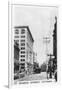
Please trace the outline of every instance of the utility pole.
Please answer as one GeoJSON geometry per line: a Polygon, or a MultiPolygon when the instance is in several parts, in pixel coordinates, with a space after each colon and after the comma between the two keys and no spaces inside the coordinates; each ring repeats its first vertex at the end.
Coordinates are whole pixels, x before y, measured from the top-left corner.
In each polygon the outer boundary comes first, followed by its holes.
{"type": "MultiPolygon", "coordinates": [[[[48,45],[50,42],[50,37],[45,37],[44,36],[43,41],[46,45],[46,73],[48,69],[48,62],[47,58],[48,54],[48,45]]],[[[47,77],[48,79],[48,74],[47,77]]]]}

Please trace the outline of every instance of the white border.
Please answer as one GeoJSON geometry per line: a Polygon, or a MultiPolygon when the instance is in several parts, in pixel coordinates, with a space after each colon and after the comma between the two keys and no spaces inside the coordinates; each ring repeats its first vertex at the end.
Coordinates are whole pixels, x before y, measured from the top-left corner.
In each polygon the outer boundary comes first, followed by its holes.
{"type": "MultiPolygon", "coordinates": [[[[12,6],[11,6],[13,3],[10,4],[10,3],[8,4],[9,7],[8,8],[9,8],[9,12],[8,13],[9,13],[9,62],[8,62],[9,63],[8,65],[9,65],[9,72],[8,73],[9,73],[8,84],[10,89],[10,88],[14,84],[13,76],[14,74],[13,74],[13,67],[15,66],[13,65],[13,41],[14,39],[13,39],[13,32],[12,32],[13,29],[12,29],[12,6]]],[[[56,7],[55,5],[52,5],[50,6],[50,5],[37,5],[35,4],[35,5],[32,5],[32,4],[20,4],[21,5],[41,6],[41,7],[43,6],[43,7],[45,6],[45,7],[51,7],[52,6],[52,7],[56,7]]],[[[57,84],[59,84],[60,79],[59,78],[57,84]]],[[[58,31],[58,28],[57,28],[57,31],[58,31]]],[[[58,58],[57,58],[57,61],[58,61],[58,58]]],[[[52,83],[52,86],[54,83],[52,83]]],[[[41,80],[38,80],[41,81],[41,80]]],[[[58,6],[57,6],[58,7],[58,6]]],[[[58,32],[57,32],[58,33],[58,32]]],[[[58,39],[57,39],[58,40],[58,39]]],[[[45,83],[44,83],[45,84],[45,83]]]]}
{"type": "Polygon", "coordinates": [[[8,4],[8,8],[9,12],[8,13],[9,19],[8,24],[9,22],[8,26],[9,32],[8,30],[8,35],[9,41],[8,39],[8,44],[9,50],[8,48],[9,52],[8,59],[9,57],[8,65],[8,69],[9,67],[8,72],[9,76],[8,77],[8,87],[10,88],[14,83],[13,77],[14,73],[13,67],[14,69],[13,61],[14,63],[13,56],[14,56],[13,51],[13,47],[14,45],[13,44],[14,40],[13,42],[14,38],[13,40],[13,34],[12,21],[12,6],[9,2],[8,4]]]}

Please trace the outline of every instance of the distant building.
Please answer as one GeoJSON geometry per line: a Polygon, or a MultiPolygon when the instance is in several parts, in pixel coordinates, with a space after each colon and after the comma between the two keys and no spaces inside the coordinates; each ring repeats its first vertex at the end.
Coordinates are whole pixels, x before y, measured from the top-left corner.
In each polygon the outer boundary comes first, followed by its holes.
{"type": "Polygon", "coordinates": [[[18,43],[19,43],[19,50],[20,48],[19,55],[19,72],[21,73],[22,72],[26,72],[27,74],[32,73],[33,69],[32,67],[33,63],[33,43],[34,41],[32,35],[28,26],[17,26],[16,28],[15,26],[15,30],[14,34],[15,32],[14,36],[14,40],[18,43]]]}

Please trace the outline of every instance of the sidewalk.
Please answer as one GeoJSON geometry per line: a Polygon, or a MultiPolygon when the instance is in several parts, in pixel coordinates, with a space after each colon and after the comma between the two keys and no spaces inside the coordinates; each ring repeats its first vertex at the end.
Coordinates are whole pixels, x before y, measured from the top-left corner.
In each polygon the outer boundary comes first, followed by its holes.
{"type": "Polygon", "coordinates": [[[45,80],[41,80],[41,82],[56,82],[55,79],[43,79],[45,80]]]}
{"type": "Polygon", "coordinates": [[[40,80],[42,82],[55,82],[55,79],[54,78],[50,79],[51,78],[47,79],[47,73],[45,72],[38,74],[26,75],[26,76],[15,81],[16,82],[21,82],[30,81],[28,82],[33,81],[35,80],[36,82],[38,80],[39,81],[40,80]]]}

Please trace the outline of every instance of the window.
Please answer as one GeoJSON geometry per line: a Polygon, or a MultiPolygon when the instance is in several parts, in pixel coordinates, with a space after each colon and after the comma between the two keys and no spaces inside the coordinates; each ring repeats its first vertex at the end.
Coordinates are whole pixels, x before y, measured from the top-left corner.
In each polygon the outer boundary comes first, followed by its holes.
{"type": "Polygon", "coordinates": [[[25,30],[23,28],[21,31],[21,34],[24,34],[25,32],[25,30]]]}
{"type": "Polygon", "coordinates": [[[23,67],[20,68],[25,70],[25,66],[23,67]]]}
{"type": "Polygon", "coordinates": [[[15,36],[15,38],[19,38],[19,36],[15,36]]]}
{"type": "Polygon", "coordinates": [[[19,30],[16,29],[15,32],[15,34],[19,34],[19,30]]]}
{"type": "Polygon", "coordinates": [[[25,59],[21,59],[21,61],[25,61],[25,59]]]}
{"type": "Polygon", "coordinates": [[[21,50],[24,50],[25,48],[26,47],[21,47],[21,50]]]}
{"type": "Polygon", "coordinates": [[[21,55],[21,57],[25,57],[25,55],[21,55]]]}
{"type": "Polygon", "coordinates": [[[23,53],[25,53],[25,51],[21,51],[21,55],[23,53]]]}
{"type": "Polygon", "coordinates": [[[25,43],[21,43],[21,46],[25,46],[25,43]]]}
{"type": "Polygon", "coordinates": [[[21,40],[21,42],[25,42],[25,40],[21,40]]]}
{"type": "Polygon", "coordinates": [[[25,66],[25,63],[21,63],[21,66],[25,66]]]}
{"type": "Polygon", "coordinates": [[[15,31],[19,31],[17,28],[15,31]]]}
{"type": "Polygon", "coordinates": [[[22,36],[21,37],[21,38],[25,38],[25,35],[24,35],[22,36]]]}
{"type": "Polygon", "coordinates": [[[21,69],[25,69],[25,63],[21,63],[20,66],[21,64],[21,69]]]}

